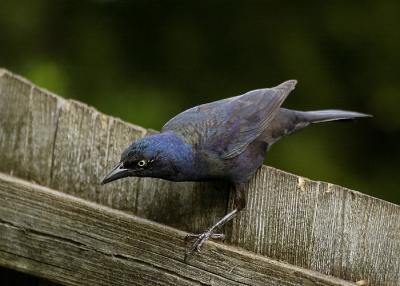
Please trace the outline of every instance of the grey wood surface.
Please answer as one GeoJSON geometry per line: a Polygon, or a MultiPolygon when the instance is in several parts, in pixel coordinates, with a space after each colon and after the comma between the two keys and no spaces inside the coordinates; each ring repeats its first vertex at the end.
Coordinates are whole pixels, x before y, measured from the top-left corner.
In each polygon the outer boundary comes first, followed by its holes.
{"type": "Polygon", "coordinates": [[[205,244],[201,255],[197,255],[185,262],[183,259],[186,246],[183,239],[186,233],[172,228],[66,194],[0,173],[0,265],[40,276],[67,285],[291,285],[355,285],[343,280],[273,260],[238,249],[210,242],[205,244]]]}
{"type": "Polygon", "coordinates": [[[256,253],[306,268],[353,281],[365,280],[369,281],[369,285],[400,285],[400,206],[351,190],[335,185],[323,182],[315,181],[264,166],[251,181],[247,193],[247,207],[234,222],[231,231],[231,243],[256,253]]]}
{"type": "MultiPolygon", "coordinates": [[[[172,183],[161,180],[128,178],[105,186],[99,186],[99,181],[118,160],[121,152],[132,140],[147,135],[150,131],[103,114],[84,104],[58,97],[5,70],[0,70],[0,171],[94,202],[188,231],[201,231],[224,214],[228,207],[228,187],[222,183],[172,183]]],[[[248,206],[227,229],[231,243],[256,253],[299,266],[354,281],[367,279],[371,285],[400,285],[400,207],[336,185],[313,181],[264,166],[250,183],[248,190],[248,206]]]]}
{"type": "Polygon", "coordinates": [[[14,175],[92,201],[186,230],[195,232],[202,231],[224,214],[226,210],[229,191],[226,184],[218,183],[173,183],[161,180],[129,178],[100,186],[100,181],[117,162],[122,151],[134,140],[154,131],[123,122],[119,119],[105,115],[82,103],[71,100],[66,100],[47,91],[36,87],[30,82],[3,69],[0,70],[0,171],[14,175]]]}

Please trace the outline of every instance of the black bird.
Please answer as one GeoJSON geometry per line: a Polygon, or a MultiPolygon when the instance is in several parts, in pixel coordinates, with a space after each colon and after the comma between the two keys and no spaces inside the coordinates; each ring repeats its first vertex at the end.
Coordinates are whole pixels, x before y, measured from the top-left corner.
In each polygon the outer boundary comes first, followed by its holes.
{"type": "Polygon", "coordinates": [[[189,236],[197,239],[188,253],[199,251],[203,243],[210,237],[222,237],[214,231],[236,216],[238,212],[245,207],[244,186],[263,163],[267,150],[277,141],[284,136],[302,129],[311,123],[315,123],[338,120],[345,120],[371,116],[363,113],[335,110],[309,111],[305,112],[281,108],[281,104],[295,87],[297,80],[289,80],[275,87],[250,91],[242,95],[221,100],[197,106],[180,113],[165,124],[159,134],[147,136],[131,144],[122,154],[120,162],[103,180],[102,185],[121,178],[132,176],[143,177],[152,177],[175,181],[188,181],[223,180],[229,181],[232,185],[235,196],[235,209],[226,215],[202,234],[189,236]]]}

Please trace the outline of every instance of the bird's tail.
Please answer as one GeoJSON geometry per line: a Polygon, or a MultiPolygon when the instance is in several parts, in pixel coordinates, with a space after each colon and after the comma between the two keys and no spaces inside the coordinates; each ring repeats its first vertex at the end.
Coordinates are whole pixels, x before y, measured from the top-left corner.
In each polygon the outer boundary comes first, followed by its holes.
{"type": "Polygon", "coordinates": [[[291,110],[280,107],[280,111],[271,123],[265,130],[262,138],[265,138],[265,142],[270,146],[283,137],[294,133],[308,126],[312,123],[316,123],[341,120],[352,120],[365,117],[371,117],[371,115],[357,112],[338,110],[329,110],[307,111],[303,111],[291,110]]]}
{"type": "Polygon", "coordinates": [[[370,115],[366,114],[357,112],[338,110],[317,110],[319,111],[314,111],[298,112],[298,114],[297,115],[301,122],[314,123],[342,120],[353,120],[357,118],[368,117],[373,117],[370,115]]]}

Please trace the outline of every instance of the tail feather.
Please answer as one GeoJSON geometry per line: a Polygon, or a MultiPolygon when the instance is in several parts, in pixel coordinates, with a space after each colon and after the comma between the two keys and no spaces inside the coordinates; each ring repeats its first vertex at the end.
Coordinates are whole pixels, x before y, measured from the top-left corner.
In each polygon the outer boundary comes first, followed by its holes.
{"type": "Polygon", "coordinates": [[[317,123],[324,122],[340,120],[350,120],[358,118],[368,117],[372,117],[372,115],[357,112],[338,110],[320,110],[318,111],[312,111],[300,112],[299,116],[303,122],[317,123]]]}
{"type": "Polygon", "coordinates": [[[330,110],[308,111],[305,112],[280,108],[279,112],[272,122],[268,126],[262,134],[262,139],[270,146],[283,137],[294,133],[310,125],[310,123],[315,123],[340,120],[351,120],[364,117],[373,117],[370,115],[357,112],[338,110],[330,110]]]}

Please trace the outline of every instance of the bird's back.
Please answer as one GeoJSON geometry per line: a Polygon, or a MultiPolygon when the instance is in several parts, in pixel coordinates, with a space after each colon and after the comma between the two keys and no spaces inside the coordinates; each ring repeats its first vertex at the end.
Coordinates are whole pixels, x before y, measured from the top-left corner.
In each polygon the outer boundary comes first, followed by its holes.
{"type": "Polygon", "coordinates": [[[214,153],[221,159],[232,159],[245,151],[246,147],[264,132],[268,125],[274,118],[279,111],[281,105],[289,93],[295,88],[296,81],[292,80],[283,83],[273,88],[261,89],[251,91],[242,95],[213,102],[194,107],[179,114],[166,123],[162,129],[162,132],[173,132],[182,138],[188,143],[193,145],[196,150],[208,151],[214,153]]]}

